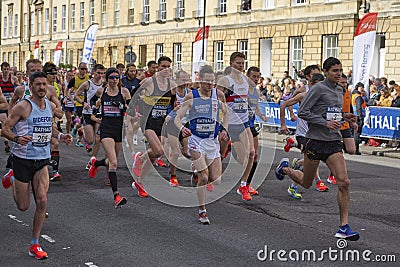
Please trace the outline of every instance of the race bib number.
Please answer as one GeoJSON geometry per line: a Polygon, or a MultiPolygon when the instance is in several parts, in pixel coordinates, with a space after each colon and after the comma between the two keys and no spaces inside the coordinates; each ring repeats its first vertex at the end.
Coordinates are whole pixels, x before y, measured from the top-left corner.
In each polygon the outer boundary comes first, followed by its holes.
{"type": "Polygon", "coordinates": [[[211,124],[197,124],[196,127],[196,131],[200,133],[210,133],[210,134],[214,132],[215,124],[213,123],[209,123],[211,124]]]}
{"type": "Polygon", "coordinates": [[[159,118],[166,117],[167,114],[167,110],[155,109],[153,109],[151,114],[153,118],[159,118]]]}
{"type": "Polygon", "coordinates": [[[326,119],[329,121],[341,121],[342,119],[342,111],[340,107],[328,107],[327,110],[326,115],[326,119]]]}
{"type": "Polygon", "coordinates": [[[32,141],[32,145],[35,146],[40,147],[48,145],[48,144],[51,140],[52,133],[52,129],[51,126],[34,126],[33,130],[32,141]]]}
{"type": "Polygon", "coordinates": [[[246,98],[235,98],[234,100],[233,107],[233,111],[237,113],[243,113],[247,112],[248,108],[248,103],[246,98]]]}

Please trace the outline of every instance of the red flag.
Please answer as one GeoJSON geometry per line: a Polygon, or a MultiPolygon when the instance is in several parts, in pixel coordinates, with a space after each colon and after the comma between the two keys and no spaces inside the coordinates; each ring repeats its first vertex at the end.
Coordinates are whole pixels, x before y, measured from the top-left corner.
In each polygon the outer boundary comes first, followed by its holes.
{"type": "Polygon", "coordinates": [[[56,46],[55,51],[62,50],[62,47],[63,41],[59,41],[56,46]]]}
{"type": "Polygon", "coordinates": [[[34,49],[38,49],[39,47],[39,43],[40,43],[38,39],[35,43],[34,49]]]}

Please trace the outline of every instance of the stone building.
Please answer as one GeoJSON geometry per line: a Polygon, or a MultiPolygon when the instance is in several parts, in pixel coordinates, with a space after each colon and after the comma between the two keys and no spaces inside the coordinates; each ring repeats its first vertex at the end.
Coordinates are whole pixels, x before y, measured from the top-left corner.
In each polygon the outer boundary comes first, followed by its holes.
{"type": "Polygon", "coordinates": [[[198,29],[203,25],[203,15],[210,28],[206,60],[219,69],[229,64],[229,55],[236,50],[247,54],[246,66],[260,66],[263,76],[280,78],[287,69],[293,77],[293,65],[300,69],[309,64],[322,64],[323,60],[329,56],[335,56],[341,59],[345,71],[351,68],[352,62],[353,37],[356,25],[365,12],[379,12],[374,62],[371,73],[376,76],[386,76],[390,79],[400,80],[400,16],[400,1],[388,0],[232,0],[78,0],[3,0],[1,4],[1,38],[0,51],[1,59],[21,69],[25,69],[24,63],[33,52],[35,42],[39,39],[39,58],[45,61],[51,60],[56,44],[63,40],[62,62],[76,66],[81,59],[85,30],[93,23],[99,23],[96,42],[92,58],[108,67],[119,62],[126,63],[125,54],[130,51],[134,52],[137,56],[135,63],[144,67],[147,61],[156,59],[161,55],[171,56],[175,67],[190,68],[193,42],[198,29]]]}

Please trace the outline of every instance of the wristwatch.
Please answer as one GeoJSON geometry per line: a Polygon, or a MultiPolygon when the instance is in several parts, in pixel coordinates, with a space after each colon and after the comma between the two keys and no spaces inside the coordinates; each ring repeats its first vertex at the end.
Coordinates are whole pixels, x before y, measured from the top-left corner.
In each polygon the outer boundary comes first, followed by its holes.
{"type": "Polygon", "coordinates": [[[13,142],[18,143],[16,144],[20,144],[18,142],[19,136],[15,136],[17,137],[14,137],[13,142]]]}

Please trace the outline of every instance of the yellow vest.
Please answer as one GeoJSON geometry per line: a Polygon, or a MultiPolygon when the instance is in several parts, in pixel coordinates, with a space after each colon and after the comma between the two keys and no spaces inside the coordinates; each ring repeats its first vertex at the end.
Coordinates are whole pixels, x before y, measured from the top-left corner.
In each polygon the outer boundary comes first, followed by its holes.
{"type": "MultiPolygon", "coordinates": [[[[75,76],[74,79],[75,77],[74,92],[76,93],[80,85],[86,81],[90,80],[89,79],[88,73],[87,75],[86,73],[83,79],[82,79],[77,76],[79,75],[75,75],[75,76]]],[[[83,104],[82,104],[77,101],[75,101],[75,106],[83,106],[83,104]]],[[[82,95],[80,96],[79,97],[83,100],[84,100],[84,96],[82,95]]]]}

